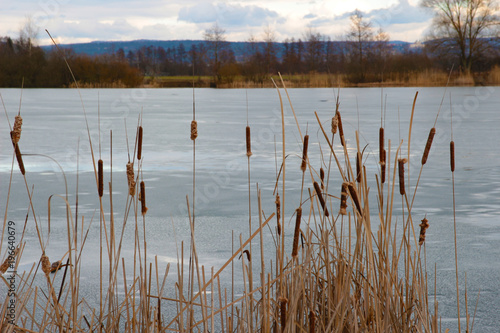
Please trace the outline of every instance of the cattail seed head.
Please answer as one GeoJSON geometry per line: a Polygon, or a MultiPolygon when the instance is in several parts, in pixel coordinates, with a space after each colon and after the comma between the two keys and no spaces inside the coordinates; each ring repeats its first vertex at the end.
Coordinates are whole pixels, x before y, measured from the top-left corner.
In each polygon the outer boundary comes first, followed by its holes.
{"type": "Polygon", "coordinates": [[[25,169],[23,161],[21,152],[20,151],[19,146],[17,142],[15,142],[15,135],[14,131],[12,131],[10,132],[15,152],[16,159],[18,163],[18,165],[22,175],[25,175],[25,169]]]}
{"type": "Polygon", "coordinates": [[[338,118],[337,113],[338,113],[337,111],[334,117],[332,117],[331,124],[331,130],[332,134],[336,134],[337,133],[338,125],[338,118]]]}
{"type": "Polygon", "coordinates": [[[197,123],[194,119],[191,123],[191,135],[190,137],[193,141],[197,138],[198,134],[197,127],[197,123]]]}
{"type": "Polygon", "coordinates": [[[143,127],[141,126],[139,126],[138,131],[138,142],[137,159],[140,160],[141,160],[142,156],[142,151],[143,133],[143,127]]]}
{"type": "Polygon", "coordinates": [[[56,261],[52,263],[50,267],[50,272],[53,273],[62,268],[62,265],[61,261],[56,261]]]}
{"type": "Polygon", "coordinates": [[[133,165],[130,161],[126,166],[127,172],[127,177],[129,189],[129,194],[132,196],[136,195],[135,194],[135,185],[136,185],[134,173],[133,165]]]}
{"type": "Polygon", "coordinates": [[[322,208],[324,212],[325,216],[329,217],[329,214],[324,198],[323,198],[321,189],[318,183],[316,182],[313,183],[313,184],[318,198],[320,202],[322,208]]]}
{"type": "Polygon", "coordinates": [[[49,259],[44,253],[41,257],[42,272],[43,271],[48,276],[51,271],[51,264],[49,259]]]}
{"type": "Polygon", "coordinates": [[[354,183],[349,181],[348,186],[349,193],[360,215],[362,215],[362,211],[361,206],[358,195],[357,190],[354,183]]]}
{"type": "Polygon", "coordinates": [[[421,162],[422,166],[423,164],[424,166],[427,160],[432,143],[434,136],[436,132],[436,130],[433,126],[433,128],[431,128],[424,151],[421,162]]]}
{"type": "Polygon", "coordinates": [[[356,157],[356,180],[359,184],[361,182],[362,176],[362,156],[360,152],[358,150],[356,157]]]}
{"type": "Polygon", "coordinates": [[[249,158],[252,154],[251,149],[251,136],[250,127],[248,126],[246,126],[246,153],[249,158]]]}
{"type": "Polygon", "coordinates": [[[424,216],[424,219],[420,221],[423,222],[419,225],[420,227],[419,245],[421,245],[424,243],[426,234],[426,230],[429,228],[429,224],[427,219],[424,216]]]}
{"type": "Polygon", "coordinates": [[[309,314],[309,333],[314,333],[317,331],[315,330],[316,314],[313,312],[315,311],[310,311],[309,314]]]}
{"type": "Polygon", "coordinates": [[[145,215],[148,209],[146,206],[146,200],[145,189],[145,185],[144,181],[141,181],[140,184],[140,195],[141,207],[141,211],[142,215],[145,215]]]}
{"type": "Polygon", "coordinates": [[[286,324],[287,320],[287,302],[288,302],[287,298],[284,297],[280,297],[279,302],[280,300],[280,310],[281,328],[283,332],[285,329],[286,324]]]}
{"type": "Polygon", "coordinates": [[[347,214],[346,210],[347,206],[348,185],[348,183],[347,182],[343,182],[341,188],[341,193],[340,208],[340,212],[338,212],[342,215],[346,215],[347,214]]]}
{"type": "Polygon", "coordinates": [[[321,187],[322,191],[324,188],[324,184],[325,172],[323,168],[321,166],[320,171],[321,187]]]}
{"type": "Polygon", "coordinates": [[[280,216],[281,218],[280,198],[279,194],[277,192],[276,197],[275,203],[276,205],[277,226],[277,229],[278,235],[281,235],[281,231],[280,216]]]}
{"type": "Polygon", "coordinates": [[[384,159],[383,160],[384,142],[384,128],[382,127],[380,127],[379,132],[379,160],[381,164],[384,159]]]}
{"type": "Polygon", "coordinates": [[[386,175],[386,150],[384,149],[382,153],[382,158],[380,163],[381,165],[381,182],[384,183],[385,183],[386,175]]]}
{"type": "Polygon", "coordinates": [[[399,179],[399,185],[400,193],[401,195],[405,195],[405,189],[404,170],[404,165],[407,161],[407,159],[403,158],[402,159],[398,159],[399,179]]]}
{"type": "Polygon", "coordinates": [[[292,257],[297,257],[298,253],[298,244],[300,232],[300,227],[302,212],[302,208],[300,207],[296,209],[296,221],[294,234],[292,252],[292,257]]]}
{"type": "Polygon", "coordinates": [[[454,172],[455,170],[455,146],[454,141],[451,141],[450,144],[450,163],[451,171],[454,172]]]}
{"type": "Polygon", "coordinates": [[[99,159],[98,162],[98,191],[99,197],[102,197],[103,195],[103,163],[102,159],[99,159]]]}
{"type": "Polygon", "coordinates": [[[343,129],[341,117],[339,110],[338,112],[337,110],[336,115],[338,119],[338,125],[339,133],[341,141],[341,145],[344,146],[345,146],[345,142],[343,129]]]}
{"type": "Polygon", "coordinates": [[[308,147],[309,135],[305,135],[304,140],[303,147],[303,151],[302,160],[300,168],[303,172],[305,172],[307,164],[307,157],[308,147]]]}
{"type": "Polygon", "coordinates": [[[21,116],[17,115],[19,116],[15,116],[15,120],[12,133],[11,132],[11,136],[12,142],[17,144],[19,142],[21,135],[22,125],[23,121],[21,116]]]}
{"type": "Polygon", "coordinates": [[[240,254],[240,259],[242,255],[245,254],[247,258],[248,261],[251,262],[251,254],[249,250],[244,250],[242,254],[241,256],[240,254]]]}

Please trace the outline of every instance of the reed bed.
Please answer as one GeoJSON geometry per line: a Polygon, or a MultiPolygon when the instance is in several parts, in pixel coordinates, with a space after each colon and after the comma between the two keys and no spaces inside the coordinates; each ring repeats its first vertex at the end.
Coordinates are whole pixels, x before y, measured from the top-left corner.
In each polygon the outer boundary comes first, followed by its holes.
{"type": "MultiPolygon", "coordinates": [[[[28,271],[16,273],[17,284],[16,315],[12,321],[7,320],[8,295],[1,306],[1,332],[263,332],[441,332],[437,301],[429,298],[430,290],[425,259],[425,232],[433,224],[424,216],[413,216],[412,207],[418,187],[405,182],[404,166],[408,161],[401,153],[402,142],[396,145],[385,139],[383,125],[379,133],[379,171],[376,175],[368,174],[357,131],[354,142],[346,139],[342,123],[340,103],[338,101],[330,119],[322,119],[316,114],[317,124],[308,124],[320,133],[321,160],[310,161],[309,135],[302,136],[301,124],[296,123],[303,146],[296,159],[290,158],[294,153],[286,148],[284,127],[274,194],[275,212],[263,212],[260,188],[255,198],[241,198],[249,201],[249,234],[238,236],[231,255],[221,267],[208,269],[199,264],[195,233],[195,185],[191,195],[185,196],[191,231],[190,245],[180,243],[177,258],[177,276],[169,275],[170,266],[160,270],[158,260],[148,261],[146,231],[147,209],[146,205],[147,185],[142,178],[143,137],[149,134],[138,122],[135,142],[126,167],[126,175],[117,178],[126,183],[129,191],[122,197],[113,197],[113,173],[103,175],[103,165],[112,167],[113,156],[100,157],[96,168],[93,149],[89,158],[93,160],[99,205],[100,251],[100,270],[99,305],[89,304],[81,295],[82,257],[88,225],[78,224],[78,214],[64,197],[67,208],[67,253],[53,272],[46,252],[46,238],[39,234],[40,257],[28,271]],[[289,217],[285,208],[285,197],[288,192],[285,168],[296,168],[302,175],[301,199],[289,217]],[[241,277],[232,273],[232,286],[221,285],[220,274],[234,270],[234,265],[241,265],[241,277]],[[294,216],[293,244],[286,243],[284,226],[294,216]],[[274,243],[271,253],[265,253],[263,233],[271,233],[274,243]],[[368,180],[375,177],[377,200],[370,203],[368,180]],[[252,227],[251,199],[258,200],[257,224],[252,227]],[[134,244],[124,242],[124,226],[134,229],[134,244]],[[113,201],[124,200],[126,209],[121,213],[113,212],[113,201]],[[133,254],[133,267],[125,265],[124,250],[133,254]],[[237,281],[243,284],[243,296],[236,297],[234,290],[237,281]],[[37,285],[32,282],[41,274],[47,285],[37,285]],[[402,217],[392,209],[401,199],[402,217]],[[166,294],[167,285],[173,286],[174,294],[166,294]],[[110,178],[106,192],[102,180],[110,178]],[[273,258],[270,263],[264,261],[265,256],[273,258]],[[104,207],[103,200],[109,200],[109,207],[104,207]],[[323,124],[331,124],[331,129],[325,129],[323,124]],[[399,180],[399,191],[395,190],[399,180]]],[[[193,141],[193,184],[195,180],[195,139],[203,140],[202,129],[199,136],[193,107],[192,130],[185,135],[193,141]]],[[[251,147],[250,127],[247,121],[245,135],[249,187],[251,147]]],[[[19,236],[13,263],[19,264],[26,242],[19,236]]],[[[435,132],[432,128],[421,162],[421,168],[425,167],[435,132]]],[[[30,200],[29,167],[27,163],[26,173],[13,167],[11,173],[22,172],[30,200]]],[[[283,112],[283,91],[290,102],[286,86],[276,89],[283,112]]],[[[30,206],[30,223],[39,223],[35,217],[42,213],[30,206]]],[[[13,159],[22,157],[16,148],[20,142],[13,139],[13,159]]],[[[4,242],[1,248],[2,263],[9,258],[4,242]]],[[[2,235],[7,231],[7,213],[4,219],[2,235]]],[[[0,283],[9,285],[5,274],[0,283]]],[[[454,155],[451,161],[454,172],[454,155]]]]}

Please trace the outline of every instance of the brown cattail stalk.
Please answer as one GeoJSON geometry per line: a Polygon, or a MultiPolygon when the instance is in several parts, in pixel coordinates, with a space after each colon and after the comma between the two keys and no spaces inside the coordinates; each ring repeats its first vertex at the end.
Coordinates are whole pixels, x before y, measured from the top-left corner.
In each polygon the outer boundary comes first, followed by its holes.
{"type": "Polygon", "coordinates": [[[419,245],[421,245],[424,243],[426,234],[426,230],[429,228],[429,224],[427,218],[426,220],[425,216],[420,225],[419,224],[420,228],[419,245]]]}
{"type": "Polygon", "coordinates": [[[405,189],[404,170],[404,165],[407,161],[407,159],[403,158],[402,159],[398,159],[399,173],[399,185],[400,193],[401,195],[405,195],[405,189]]]}
{"type": "Polygon", "coordinates": [[[144,181],[141,181],[140,184],[140,195],[141,207],[141,211],[142,215],[145,215],[148,209],[146,206],[145,186],[145,185],[144,181]]]}
{"type": "Polygon", "coordinates": [[[316,182],[313,183],[314,187],[319,200],[325,215],[326,216],[328,217],[329,215],[328,209],[327,209],[325,201],[322,195],[321,189],[318,183],[316,182]]]}
{"type": "Polygon", "coordinates": [[[346,210],[347,206],[348,185],[348,183],[347,182],[343,182],[341,188],[341,192],[340,209],[340,213],[341,215],[345,215],[347,214],[346,210]]]}
{"type": "Polygon", "coordinates": [[[19,116],[15,116],[15,120],[12,133],[11,134],[12,141],[17,144],[19,142],[21,135],[22,125],[23,121],[21,116],[17,115],[19,116]]]}
{"type": "Polygon", "coordinates": [[[43,271],[48,276],[51,271],[51,264],[49,259],[44,253],[41,257],[42,272],[43,271]]]}
{"type": "Polygon", "coordinates": [[[337,117],[338,112],[337,111],[334,117],[332,117],[331,126],[331,130],[332,134],[336,134],[337,133],[338,125],[338,115],[337,117]]]}
{"type": "Polygon", "coordinates": [[[251,136],[250,127],[248,126],[246,126],[246,153],[249,158],[252,154],[251,147],[251,136]]]}
{"type": "Polygon", "coordinates": [[[197,127],[197,123],[194,119],[191,123],[191,137],[190,137],[193,141],[197,138],[198,134],[197,127]]]}
{"type": "Polygon", "coordinates": [[[450,162],[451,172],[454,172],[455,170],[455,146],[454,141],[450,141],[450,162]]]}
{"type": "Polygon", "coordinates": [[[282,333],[283,331],[284,333],[287,320],[287,304],[288,300],[284,297],[281,297],[280,300],[280,313],[281,325],[282,333]]]}
{"type": "Polygon", "coordinates": [[[349,182],[348,185],[349,193],[360,215],[362,215],[362,211],[361,206],[356,188],[354,183],[353,182],[349,182]]]}
{"type": "Polygon", "coordinates": [[[316,314],[313,312],[315,311],[310,311],[309,314],[309,333],[314,333],[317,331],[315,330],[316,314]]]}
{"type": "Polygon", "coordinates": [[[384,147],[384,128],[382,127],[380,127],[379,132],[379,160],[381,164],[383,160],[384,162],[383,153],[385,148],[384,147]]]}
{"type": "Polygon", "coordinates": [[[244,250],[242,254],[241,254],[239,258],[241,258],[243,255],[244,253],[246,256],[248,261],[251,262],[251,254],[249,250],[244,250]]]}
{"type": "Polygon", "coordinates": [[[18,165],[22,175],[25,175],[25,169],[23,161],[21,152],[20,151],[18,143],[15,143],[14,146],[16,159],[18,163],[18,165]]]}
{"type": "Polygon", "coordinates": [[[341,145],[344,146],[345,146],[345,142],[343,129],[341,117],[339,110],[338,112],[337,110],[336,115],[338,119],[338,125],[339,133],[341,141],[341,145]]]}
{"type": "Polygon", "coordinates": [[[292,252],[292,256],[293,258],[297,257],[298,253],[298,244],[300,232],[300,227],[302,212],[302,208],[300,207],[296,209],[296,221],[294,234],[292,252]]]}
{"type": "Polygon", "coordinates": [[[276,195],[275,205],[276,203],[276,209],[277,225],[277,229],[278,235],[281,235],[281,229],[280,218],[281,212],[280,197],[278,193],[276,195]]]}
{"type": "Polygon", "coordinates": [[[358,150],[356,157],[356,180],[359,184],[361,182],[362,176],[362,156],[360,152],[358,150]]]}
{"type": "Polygon", "coordinates": [[[421,162],[422,166],[423,164],[424,166],[427,160],[432,143],[434,136],[436,132],[436,130],[433,126],[433,128],[431,128],[424,151],[421,162]]]}
{"type": "Polygon", "coordinates": [[[309,135],[305,135],[304,138],[303,151],[302,160],[300,168],[303,172],[305,172],[307,164],[308,143],[309,139],[309,135]]]}
{"type": "Polygon", "coordinates": [[[380,162],[381,166],[381,174],[382,172],[381,178],[381,182],[384,183],[385,183],[386,177],[386,150],[384,149],[382,153],[384,153],[383,154],[382,158],[380,162]]]}
{"type": "Polygon", "coordinates": [[[98,191],[99,197],[102,197],[103,195],[103,163],[102,159],[99,159],[98,162],[98,191]]]}
{"type": "Polygon", "coordinates": [[[322,190],[324,190],[324,184],[325,172],[323,168],[321,166],[320,171],[321,187],[322,190]]]}
{"type": "Polygon", "coordinates": [[[139,126],[138,131],[138,142],[137,159],[140,160],[141,160],[142,156],[142,151],[143,133],[143,127],[141,126],[139,126]]]}
{"type": "Polygon", "coordinates": [[[136,195],[135,194],[135,185],[136,185],[134,173],[133,165],[130,161],[126,166],[127,172],[127,177],[129,189],[129,194],[132,196],[136,195]]]}

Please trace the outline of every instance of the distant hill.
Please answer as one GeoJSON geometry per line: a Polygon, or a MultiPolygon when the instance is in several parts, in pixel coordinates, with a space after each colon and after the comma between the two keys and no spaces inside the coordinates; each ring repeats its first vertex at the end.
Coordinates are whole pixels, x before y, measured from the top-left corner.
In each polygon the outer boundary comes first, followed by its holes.
{"type": "MultiPolygon", "coordinates": [[[[205,42],[202,40],[151,40],[141,39],[143,40],[123,41],[96,41],[87,43],[61,44],[60,47],[73,49],[75,53],[80,54],[97,55],[113,53],[121,49],[125,50],[124,51],[126,55],[128,51],[136,51],[143,47],[161,47],[166,50],[169,48],[174,49],[178,47],[182,44],[187,52],[193,45],[197,45],[205,42]]],[[[237,60],[241,57],[249,47],[250,42],[228,42],[231,48],[234,52],[237,60]]],[[[392,41],[388,43],[393,47],[395,52],[402,52],[407,49],[416,45],[411,43],[400,41],[392,41]]],[[[284,43],[280,42],[276,42],[278,57],[280,58],[284,48],[284,43]]],[[[343,48],[345,47],[345,42],[339,41],[333,41],[336,47],[343,48]]],[[[46,50],[50,50],[54,48],[54,46],[42,46],[42,49],[46,50]]],[[[257,45],[263,45],[265,42],[257,42],[257,45]]]]}

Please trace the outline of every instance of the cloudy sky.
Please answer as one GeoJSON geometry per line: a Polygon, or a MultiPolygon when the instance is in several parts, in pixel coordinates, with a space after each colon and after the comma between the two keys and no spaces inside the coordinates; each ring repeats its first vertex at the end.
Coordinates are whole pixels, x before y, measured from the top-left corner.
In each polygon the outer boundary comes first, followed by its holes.
{"type": "Polygon", "coordinates": [[[418,7],[419,0],[310,0],[306,1],[274,0],[226,0],[220,1],[202,0],[16,0],[0,0],[1,5],[0,18],[0,36],[18,37],[20,29],[28,16],[40,27],[39,44],[44,45],[50,43],[44,30],[48,29],[59,43],[71,43],[95,41],[150,39],[170,40],[191,39],[202,39],[204,31],[216,22],[225,30],[227,39],[231,41],[246,41],[252,35],[262,40],[264,30],[269,27],[279,42],[290,37],[301,38],[310,29],[337,40],[349,28],[349,17],[355,9],[359,9],[366,19],[370,20],[375,28],[381,28],[389,34],[391,39],[412,42],[423,39],[430,23],[431,17],[430,13],[418,7]]]}

